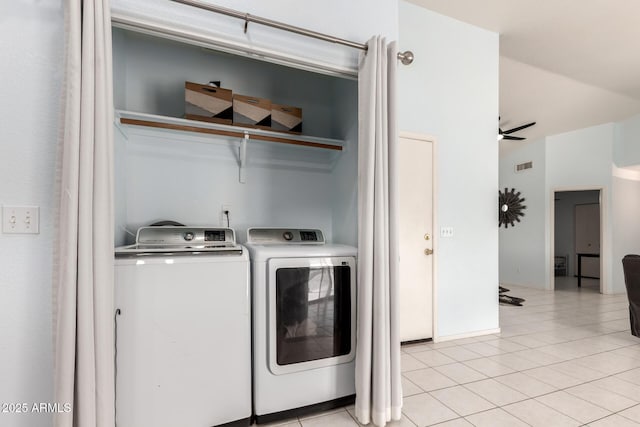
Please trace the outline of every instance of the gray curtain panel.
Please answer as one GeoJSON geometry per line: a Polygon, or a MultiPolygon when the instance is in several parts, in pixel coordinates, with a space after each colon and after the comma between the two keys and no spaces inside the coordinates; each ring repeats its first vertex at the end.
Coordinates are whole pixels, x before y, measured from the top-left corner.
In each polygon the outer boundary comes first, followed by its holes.
{"type": "Polygon", "coordinates": [[[108,0],[64,0],[66,43],[65,41],[64,130],[59,143],[59,159],[56,178],[60,200],[57,225],[58,236],[55,255],[54,300],[55,369],[54,388],[56,402],[72,404],[72,411],[55,414],[54,426],[63,427],[82,426],[113,427],[115,423],[114,396],[113,259],[114,240],[113,221],[113,135],[112,65],[110,6],[108,0]]]}
{"type": "Polygon", "coordinates": [[[397,147],[398,141],[396,125],[395,85],[397,61],[397,48],[395,42],[388,44],[384,38],[377,36],[368,41],[368,50],[361,60],[359,75],[358,207],[358,294],[357,317],[356,384],[356,414],[359,421],[364,424],[371,422],[378,426],[384,426],[388,421],[401,419],[402,398],[400,361],[400,342],[398,328],[398,285],[397,194],[397,147]]]}

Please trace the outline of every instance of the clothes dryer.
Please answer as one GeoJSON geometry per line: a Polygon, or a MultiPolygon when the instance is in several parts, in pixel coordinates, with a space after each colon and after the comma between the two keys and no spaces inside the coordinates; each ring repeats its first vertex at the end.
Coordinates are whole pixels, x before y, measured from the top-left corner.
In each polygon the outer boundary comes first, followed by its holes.
{"type": "Polygon", "coordinates": [[[253,395],[254,413],[259,424],[353,403],[355,396],[356,259],[357,251],[354,247],[326,243],[322,231],[315,229],[250,228],[247,233],[247,248],[251,256],[253,331],[253,395]]]}

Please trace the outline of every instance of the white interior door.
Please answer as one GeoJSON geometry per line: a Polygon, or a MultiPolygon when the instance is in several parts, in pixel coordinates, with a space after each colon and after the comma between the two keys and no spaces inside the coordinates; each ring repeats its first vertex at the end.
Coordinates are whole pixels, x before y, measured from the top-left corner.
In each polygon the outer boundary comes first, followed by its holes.
{"type": "Polygon", "coordinates": [[[433,279],[433,189],[433,143],[427,139],[401,137],[399,145],[399,206],[400,222],[399,226],[400,280],[400,332],[401,342],[424,339],[433,337],[433,325],[432,321],[433,305],[432,283],[433,279]]]}

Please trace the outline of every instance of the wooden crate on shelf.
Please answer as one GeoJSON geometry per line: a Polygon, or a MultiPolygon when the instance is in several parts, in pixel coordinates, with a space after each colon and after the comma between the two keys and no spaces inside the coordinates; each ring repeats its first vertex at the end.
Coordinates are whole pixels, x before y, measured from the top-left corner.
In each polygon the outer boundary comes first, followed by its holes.
{"type": "Polygon", "coordinates": [[[197,120],[223,124],[232,124],[233,114],[233,95],[231,90],[218,87],[190,82],[185,82],[185,118],[193,120],[197,120]]]}
{"type": "Polygon", "coordinates": [[[269,99],[239,95],[233,95],[233,125],[252,127],[271,130],[272,119],[271,112],[271,102],[269,99]]]}
{"type": "Polygon", "coordinates": [[[302,109],[298,107],[276,104],[272,104],[271,111],[271,126],[272,130],[289,132],[297,134],[302,134],[302,109]]]}

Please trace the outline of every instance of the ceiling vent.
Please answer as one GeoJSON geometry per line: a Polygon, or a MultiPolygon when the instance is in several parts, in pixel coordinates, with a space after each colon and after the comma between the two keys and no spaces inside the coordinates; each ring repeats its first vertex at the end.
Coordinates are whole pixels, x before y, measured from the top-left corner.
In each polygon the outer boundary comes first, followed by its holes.
{"type": "Polygon", "coordinates": [[[525,171],[525,170],[533,168],[533,164],[532,161],[531,161],[515,165],[515,172],[517,173],[525,171]]]}

